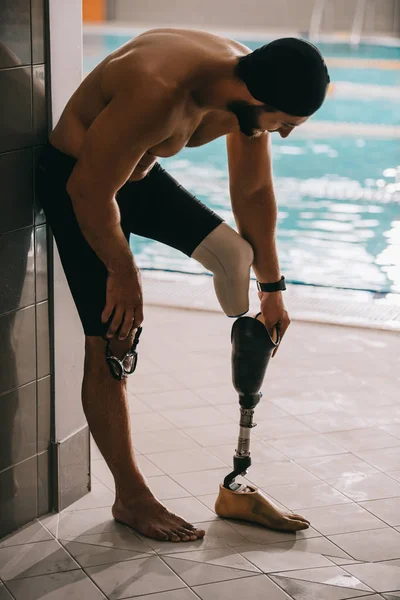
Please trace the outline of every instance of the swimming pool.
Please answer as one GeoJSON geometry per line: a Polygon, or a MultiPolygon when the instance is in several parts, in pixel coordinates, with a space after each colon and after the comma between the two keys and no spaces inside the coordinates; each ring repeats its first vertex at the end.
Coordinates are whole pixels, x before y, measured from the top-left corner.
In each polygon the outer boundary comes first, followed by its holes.
{"type": "MultiPolygon", "coordinates": [[[[275,189],[279,207],[278,248],[282,271],[290,282],[382,292],[400,293],[400,47],[362,45],[355,50],[344,44],[321,44],[319,46],[327,60],[333,85],[332,90],[323,107],[310,121],[285,140],[273,134],[273,161],[275,189]]],[[[230,205],[225,139],[221,138],[199,148],[186,148],[174,157],[160,160],[161,164],[189,190],[234,226],[230,205]]],[[[140,268],[199,273],[206,272],[199,264],[174,250],[148,239],[132,236],[131,246],[140,268]]],[[[84,71],[88,72],[105,56],[134,36],[92,33],[84,34],[84,71]]],[[[268,41],[247,41],[243,37],[242,42],[253,49],[268,41]]]]}

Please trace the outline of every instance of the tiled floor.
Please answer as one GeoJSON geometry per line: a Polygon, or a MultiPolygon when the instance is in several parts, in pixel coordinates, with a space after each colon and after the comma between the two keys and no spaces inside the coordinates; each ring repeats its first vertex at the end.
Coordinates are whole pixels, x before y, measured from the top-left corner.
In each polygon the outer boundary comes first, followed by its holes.
{"type": "Polygon", "coordinates": [[[112,520],[113,480],[97,449],[93,447],[93,491],[61,514],[47,516],[0,541],[0,600],[96,600],[100,598],[150,600],[209,600],[238,598],[256,600],[342,600],[362,597],[371,600],[400,598],[400,362],[398,333],[294,322],[268,369],[263,388],[263,397],[256,411],[258,426],[252,432],[253,464],[246,478],[269,494],[277,504],[306,515],[313,527],[296,535],[272,531],[246,523],[218,519],[213,510],[219,483],[230,470],[238,432],[238,401],[230,380],[230,321],[219,314],[151,307],[146,310],[138,370],[129,380],[133,438],[138,461],[154,492],[168,508],[207,530],[205,540],[183,544],[163,543],[144,538],[112,520]]]}

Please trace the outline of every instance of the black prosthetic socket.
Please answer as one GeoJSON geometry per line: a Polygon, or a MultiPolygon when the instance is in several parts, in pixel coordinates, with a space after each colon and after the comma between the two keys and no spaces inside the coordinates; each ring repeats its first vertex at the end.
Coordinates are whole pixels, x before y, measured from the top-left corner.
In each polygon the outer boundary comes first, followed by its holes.
{"type": "Polygon", "coordinates": [[[110,340],[106,338],[107,344],[105,353],[108,366],[113,377],[118,380],[122,380],[135,371],[137,365],[138,355],[136,348],[139,342],[139,338],[142,331],[142,327],[139,327],[135,335],[131,349],[124,355],[122,359],[119,359],[112,354],[110,347],[110,340]]]}
{"type": "Polygon", "coordinates": [[[251,428],[255,427],[253,420],[254,409],[259,402],[262,395],[260,391],[268,364],[273,351],[279,343],[279,338],[275,343],[271,338],[265,325],[254,317],[241,317],[234,322],[231,333],[232,349],[231,360],[233,385],[239,394],[240,414],[240,430],[236,452],[233,458],[233,470],[224,480],[224,487],[230,488],[236,476],[246,473],[251,464],[250,451],[250,436],[251,428]]]}

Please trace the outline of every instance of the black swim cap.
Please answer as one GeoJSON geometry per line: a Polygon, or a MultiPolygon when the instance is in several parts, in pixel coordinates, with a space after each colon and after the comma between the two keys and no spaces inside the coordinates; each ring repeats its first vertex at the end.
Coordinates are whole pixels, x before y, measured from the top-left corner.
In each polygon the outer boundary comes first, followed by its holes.
{"type": "Polygon", "coordinates": [[[318,49],[309,42],[295,38],[282,38],[273,41],[240,58],[236,70],[236,74],[246,85],[252,96],[257,100],[278,110],[294,116],[304,117],[312,115],[323,103],[330,80],[326,65],[322,56],[318,49]]]}

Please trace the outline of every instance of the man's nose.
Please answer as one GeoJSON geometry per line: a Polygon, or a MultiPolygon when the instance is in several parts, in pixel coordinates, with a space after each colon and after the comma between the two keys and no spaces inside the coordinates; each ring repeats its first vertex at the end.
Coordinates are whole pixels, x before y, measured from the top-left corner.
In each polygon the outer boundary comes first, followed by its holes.
{"type": "Polygon", "coordinates": [[[287,138],[291,133],[291,131],[285,130],[281,130],[280,128],[279,133],[282,138],[287,138]]]}

